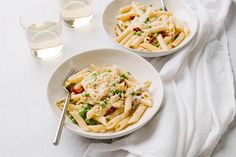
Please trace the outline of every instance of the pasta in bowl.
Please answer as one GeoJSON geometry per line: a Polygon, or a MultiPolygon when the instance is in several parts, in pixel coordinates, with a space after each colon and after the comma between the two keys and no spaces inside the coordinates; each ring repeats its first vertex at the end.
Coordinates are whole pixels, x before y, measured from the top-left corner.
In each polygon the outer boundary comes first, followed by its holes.
{"type": "MultiPolygon", "coordinates": [[[[108,132],[106,131],[114,132],[122,130],[128,126],[138,122],[142,115],[148,107],[151,107],[151,97],[147,90],[151,85],[151,82],[147,81],[143,84],[139,84],[137,80],[134,78],[130,72],[127,72],[116,65],[108,66],[110,65],[105,65],[101,67],[98,67],[94,65],[90,65],[89,67],[81,70],[68,78],[65,84],[66,88],[68,88],[71,94],[70,102],[68,108],[68,114],[73,123],[78,124],[84,131],[97,132],[108,132]]],[[[57,101],[57,106],[63,109],[66,97],[57,101]]]]}
{"type": "Polygon", "coordinates": [[[101,139],[109,139],[124,136],[144,126],[157,112],[160,108],[163,96],[163,85],[157,71],[153,68],[151,64],[141,57],[135,54],[129,52],[113,49],[98,49],[88,51],[75,55],[60,65],[55,71],[49,81],[47,90],[49,103],[54,114],[59,119],[61,112],[61,108],[63,105],[63,98],[66,95],[63,89],[65,76],[72,67],[78,71],[68,79],[65,84],[71,92],[72,98],[69,105],[65,122],[65,127],[68,128],[76,134],[90,138],[101,139]]]}
{"type": "Polygon", "coordinates": [[[153,0],[146,1],[142,0],[137,2],[130,0],[125,1],[119,0],[113,0],[107,7],[104,12],[103,17],[103,25],[104,29],[114,42],[121,46],[133,51],[144,57],[156,57],[163,56],[174,53],[188,43],[192,39],[196,32],[197,28],[197,21],[196,17],[192,11],[179,0],[174,1],[166,0],[167,7],[171,11],[165,11],[161,9],[161,5],[157,1],[153,0]]]}

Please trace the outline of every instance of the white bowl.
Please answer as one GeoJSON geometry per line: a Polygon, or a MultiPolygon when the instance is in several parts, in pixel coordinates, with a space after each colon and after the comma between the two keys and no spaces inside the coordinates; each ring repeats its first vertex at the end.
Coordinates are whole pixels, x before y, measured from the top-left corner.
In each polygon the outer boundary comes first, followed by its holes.
{"type": "Polygon", "coordinates": [[[90,138],[99,139],[109,139],[123,136],[128,134],[140,128],[146,124],[157,112],[160,108],[163,96],[163,87],[161,79],[158,73],[151,64],[141,57],[137,55],[132,53],[114,49],[96,49],[81,53],[70,58],[63,63],[56,69],[51,78],[48,84],[47,90],[48,100],[53,112],[56,116],[58,120],[61,114],[61,110],[55,105],[55,101],[62,97],[66,95],[62,87],[64,79],[65,79],[68,72],[72,67],[78,70],[87,67],[91,64],[101,66],[104,64],[115,64],[132,73],[139,82],[150,81],[152,82],[152,86],[149,90],[151,94],[153,101],[153,106],[147,109],[143,116],[141,118],[136,124],[129,126],[125,129],[121,131],[112,133],[96,133],[83,131],[80,127],[72,123],[70,119],[67,116],[65,122],[65,127],[71,130],[75,133],[82,136],[90,138]]]}
{"type": "MultiPolygon", "coordinates": [[[[194,13],[191,9],[180,0],[165,0],[165,4],[166,4],[168,10],[173,11],[175,17],[179,19],[184,20],[186,21],[188,25],[190,30],[190,34],[180,45],[175,48],[171,49],[167,51],[157,52],[146,52],[133,49],[125,47],[119,44],[112,39],[116,36],[114,34],[113,28],[115,24],[115,18],[117,14],[118,16],[119,9],[123,6],[130,4],[133,0],[113,0],[108,4],[103,13],[102,20],[103,27],[105,31],[112,41],[113,41],[118,45],[138,54],[144,57],[159,57],[168,55],[173,53],[177,51],[183,47],[188,43],[190,42],[190,41],[196,33],[198,24],[196,15],[194,13]]],[[[159,0],[139,0],[138,2],[150,4],[152,4],[155,6],[160,7],[161,5],[159,0]]]]}

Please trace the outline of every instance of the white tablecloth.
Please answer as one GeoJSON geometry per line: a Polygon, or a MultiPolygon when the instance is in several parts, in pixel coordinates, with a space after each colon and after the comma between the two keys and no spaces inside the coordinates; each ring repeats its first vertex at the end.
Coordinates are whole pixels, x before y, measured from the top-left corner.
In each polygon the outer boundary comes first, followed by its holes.
{"type": "MultiPolygon", "coordinates": [[[[14,1],[2,1],[0,8],[0,13],[1,23],[0,30],[1,34],[0,39],[1,43],[0,78],[0,93],[1,97],[0,102],[1,107],[0,112],[0,156],[8,157],[13,156],[58,156],[77,157],[82,155],[90,142],[98,142],[100,141],[91,140],[81,137],[64,128],[61,141],[59,146],[52,145],[52,141],[56,130],[57,122],[51,112],[47,101],[46,92],[47,82],[55,69],[62,61],[79,52],[90,49],[107,47],[114,48],[120,48],[108,39],[102,28],[101,21],[102,12],[109,0],[104,1],[100,0],[94,0],[94,17],[90,25],[88,25],[76,31],[64,27],[63,35],[64,45],[64,54],[54,60],[46,62],[36,61],[31,55],[19,23],[19,18],[22,13],[29,8],[40,4],[51,5],[57,7],[57,1],[39,0],[16,0],[14,1]],[[81,145],[81,140],[84,143],[81,145]]],[[[223,137],[213,154],[214,157],[234,157],[236,153],[236,124],[235,120],[223,137]]],[[[229,46],[234,73],[236,74],[236,44],[236,29],[236,17],[234,16],[236,12],[236,5],[234,2],[231,7],[230,13],[226,22],[228,39],[229,39],[229,46]]]]}

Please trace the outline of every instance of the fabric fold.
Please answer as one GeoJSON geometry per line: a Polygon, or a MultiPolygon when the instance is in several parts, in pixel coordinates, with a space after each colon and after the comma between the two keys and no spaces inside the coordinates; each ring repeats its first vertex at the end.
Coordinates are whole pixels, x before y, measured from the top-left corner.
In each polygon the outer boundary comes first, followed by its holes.
{"type": "Polygon", "coordinates": [[[159,72],[164,84],[164,99],[161,111],[144,127],[125,137],[114,141],[109,144],[105,143],[91,144],[84,155],[86,157],[100,156],[104,157],[113,155],[115,157],[127,156],[128,157],[195,157],[200,156],[205,157],[210,156],[221,136],[227,128],[230,123],[233,119],[235,114],[235,105],[233,76],[229,56],[227,38],[224,27],[224,21],[229,9],[231,2],[230,0],[221,1],[217,0],[206,1],[202,0],[192,0],[185,3],[192,7],[198,18],[199,25],[197,34],[191,42],[177,53],[163,58],[157,58],[150,60],[151,63],[159,72]]]}

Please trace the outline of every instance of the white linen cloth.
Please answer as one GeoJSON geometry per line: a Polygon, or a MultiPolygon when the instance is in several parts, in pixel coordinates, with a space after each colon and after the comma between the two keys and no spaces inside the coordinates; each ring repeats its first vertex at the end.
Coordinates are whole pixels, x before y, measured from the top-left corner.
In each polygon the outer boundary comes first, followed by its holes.
{"type": "Polygon", "coordinates": [[[109,144],[103,143],[90,144],[83,157],[102,157],[119,156],[135,157],[139,156],[146,157],[190,157],[201,156],[203,157],[210,156],[217,143],[229,124],[233,120],[235,113],[235,104],[233,78],[228,49],[227,38],[224,27],[224,20],[228,12],[231,0],[193,0],[185,1],[195,12],[198,18],[199,26],[197,34],[190,44],[174,55],[159,59],[152,59],[151,62],[159,71],[164,83],[164,99],[161,110],[145,127],[123,138],[116,140],[109,144]]]}

